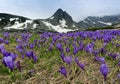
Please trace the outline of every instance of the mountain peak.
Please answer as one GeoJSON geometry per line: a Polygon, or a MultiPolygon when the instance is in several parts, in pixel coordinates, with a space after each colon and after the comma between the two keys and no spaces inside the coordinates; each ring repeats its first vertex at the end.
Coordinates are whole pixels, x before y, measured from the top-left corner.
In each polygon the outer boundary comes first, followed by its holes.
{"type": "Polygon", "coordinates": [[[55,18],[59,17],[59,19],[63,18],[65,14],[66,16],[67,13],[60,8],[54,13],[53,17],[57,17],[55,18]]]}
{"type": "Polygon", "coordinates": [[[60,8],[55,12],[58,13],[63,13],[64,11],[60,8]]]}
{"type": "Polygon", "coordinates": [[[70,25],[74,22],[71,16],[65,11],[64,11],[60,8],[51,16],[52,17],[48,19],[51,24],[56,25],[60,24],[61,23],[59,22],[64,20],[68,26],[69,25],[70,25]]]}

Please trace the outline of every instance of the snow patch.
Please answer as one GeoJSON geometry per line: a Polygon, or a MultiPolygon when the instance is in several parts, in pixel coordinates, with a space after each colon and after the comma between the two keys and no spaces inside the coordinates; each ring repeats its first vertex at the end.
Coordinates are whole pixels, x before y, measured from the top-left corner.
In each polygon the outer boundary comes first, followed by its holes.
{"type": "Polygon", "coordinates": [[[33,28],[31,29],[35,29],[36,28],[38,24],[33,24],[33,28]]]}
{"type": "MultiPolygon", "coordinates": [[[[61,33],[66,33],[70,31],[75,31],[71,29],[66,29],[62,27],[60,26],[62,25],[59,25],[55,26],[48,22],[42,21],[43,23],[51,29],[53,29],[58,32],[61,33]]],[[[63,23],[65,23],[64,20],[63,23]]]]}
{"type": "Polygon", "coordinates": [[[97,21],[100,23],[111,26],[113,24],[108,22],[107,23],[102,21],[97,21]]]}
{"type": "Polygon", "coordinates": [[[15,18],[10,18],[10,22],[11,21],[15,20],[15,18]]]}
{"type": "Polygon", "coordinates": [[[20,22],[16,21],[15,24],[9,27],[5,27],[4,29],[9,29],[7,30],[14,29],[22,29],[27,28],[28,23],[32,24],[31,23],[34,21],[30,20],[25,20],[27,21],[23,23],[18,23],[20,22]]]}
{"type": "Polygon", "coordinates": [[[19,18],[10,18],[10,21],[17,20],[19,20],[19,18]]]}
{"type": "Polygon", "coordinates": [[[84,23],[89,23],[87,21],[83,20],[84,23]]]}
{"type": "MultiPolygon", "coordinates": [[[[97,24],[91,20],[92,19],[87,18],[87,20],[88,20],[94,24],[97,24]]],[[[83,22],[87,23],[89,22],[85,21],[83,22]]]]}
{"type": "Polygon", "coordinates": [[[93,24],[96,24],[96,22],[93,22],[93,24]]]}
{"type": "Polygon", "coordinates": [[[87,20],[91,21],[92,23],[93,21],[91,19],[87,18],[87,20]]]}
{"type": "Polygon", "coordinates": [[[73,23],[73,27],[77,27],[74,25],[73,23]]]}
{"type": "Polygon", "coordinates": [[[61,27],[65,27],[64,28],[69,26],[66,25],[66,21],[63,19],[59,21],[61,22],[60,23],[61,27]]]}
{"type": "Polygon", "coordinates": [[[0,17],[0,22],[2,20],[0,17]]]}

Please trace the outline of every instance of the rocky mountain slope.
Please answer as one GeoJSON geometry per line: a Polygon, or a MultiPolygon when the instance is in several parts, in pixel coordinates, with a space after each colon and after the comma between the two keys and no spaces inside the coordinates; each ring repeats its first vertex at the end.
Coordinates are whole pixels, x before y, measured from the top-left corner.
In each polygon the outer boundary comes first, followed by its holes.
{"type": "Polygon", "coordinates": [[[79,27],[83,28],[94,27],[103,27],[112,26],[113,24],[120,23],[120,15],[110,15],[112,16],[108,16],[98,17],[90,16],[83,20],[79,22],[78,23],[79,27]]]}
{"type": "Polygon", "coordinates": [[[71,31],[81,30],[92,27],[106,27],[111,26],[118,27],[120,23],[120,15],[115,15],[99,17],[90,16],[81,21],[78,22],[78,23],[74,21],[70,15],[65,11],[61,10],[63,9],[58,9],[52,16],[46,19],[31,19],[24,17],[10,14],[0,13],[0,31],[7,30],[24,30],[41,31],[48,31],[64,33],[71,31]]]}
{"type": "Polygon", "coordinates": [[[59,33],[65,32],[65,33],[69,31],[73,31],[78,29],[77,25],[73,20],[71,16],[66,12],[61,9],[58,9],[50,18],[44,19],[37,19],[35,20],[27,18],[20,16],[12,15],[10,14],[0,13],[0,29],[9,30],[15,29],[18,30],[28,30],[30,29],[40,31],[50,31],[61,32],[59,33]]]}

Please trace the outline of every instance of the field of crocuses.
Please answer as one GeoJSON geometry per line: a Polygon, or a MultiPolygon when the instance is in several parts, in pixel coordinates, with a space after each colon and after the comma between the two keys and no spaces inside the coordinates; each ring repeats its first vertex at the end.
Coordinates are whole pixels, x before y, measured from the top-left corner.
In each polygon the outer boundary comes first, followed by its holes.
{"type": "Polygon", "coordinates": [[[19,33],[15,32],[15,33],[4,32],[0,34],[0,84],[13,84],[11,83],[18,84],[105,84],[103,83],[110,84],[119,84],[120,82],[120,34],[120,30],[99,30],[97,31],[82,31],[78,32],[62,33],[55,33],[45,32],[41,34],[42,33],[31,33],[27,32],[23,33],[19,33]]]}

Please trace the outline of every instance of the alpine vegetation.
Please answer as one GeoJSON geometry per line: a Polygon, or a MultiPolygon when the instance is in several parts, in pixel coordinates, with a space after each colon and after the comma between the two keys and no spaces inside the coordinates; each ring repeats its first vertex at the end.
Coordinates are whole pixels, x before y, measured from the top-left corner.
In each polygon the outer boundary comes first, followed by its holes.
{"type": "Polygon", "coordinates": [[[120,79],[119,75],[120,59],[120,30],[98,30],[96,31],[83,31],[64,33],[56,33],[46,32],[40,33],[20,32],[16,33],[4,32],[0,34],[0,62],[1,60],[0,69],[0,81],[4,83],[14,82],[15,83],[21,82],[24,83],[30,83],[30,81],[35,84],[40,83],[59,83],[57,84],[72,83],[74,84],[79,83],[90,83],[94,84],[99,83],[114,83],[118,84],[120,79]]]}

